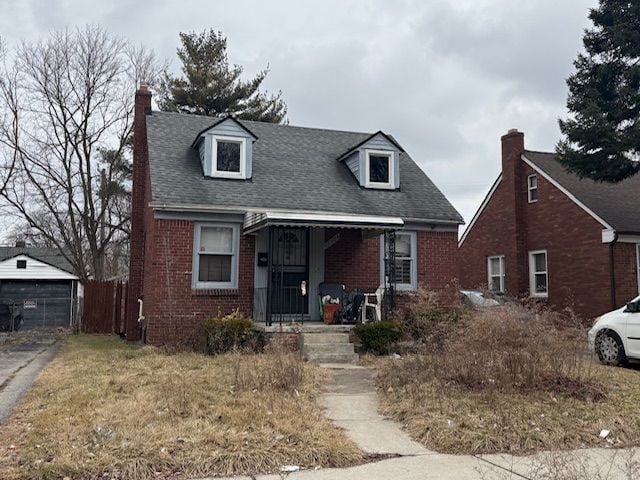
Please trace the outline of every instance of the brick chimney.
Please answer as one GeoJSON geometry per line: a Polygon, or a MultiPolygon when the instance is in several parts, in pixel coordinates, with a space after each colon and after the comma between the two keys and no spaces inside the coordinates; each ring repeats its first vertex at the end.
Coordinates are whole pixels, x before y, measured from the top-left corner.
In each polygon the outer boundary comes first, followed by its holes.
{"type": "Polygon", "coordinates": [[[139,305],[138,298],[142,296],[144,273],[144,244],[145,230],[144,226],[145,210],[150,199],[146,198],[146,183],[148,179],[148,154],[146,120],[146,116],[151,114],[151,102],[152,94],[146,85],[141,84],[135,94],[133,140],[133,179],[131,205],[131,223],[130,258],[127,314],[126,319],[126,335],[128,341],[138,341],[141,337],[141,330],[138,320],[139,305]]]}
{"type": "Polygon", "coordinates": [[[504,248],[507,258],[505,284],[507,291],[513,295],[517,295],[528,290],[527,271],[527,261],[526,246],[524,242],[524,226],[523,211],[526,191],[524,190],[523,167],[521,156],[524,152],[524,133],[513,128],[501,137],[502,163],[502,182],[507,193],[508,200],[503,210],[506,217],[508,227],[504,234],[504,248]]]}

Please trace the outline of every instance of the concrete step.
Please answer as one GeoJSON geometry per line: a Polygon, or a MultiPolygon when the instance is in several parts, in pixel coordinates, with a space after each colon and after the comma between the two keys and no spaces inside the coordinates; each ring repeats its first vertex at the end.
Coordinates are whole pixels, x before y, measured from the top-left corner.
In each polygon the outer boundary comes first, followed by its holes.
{"type": "Polygon", "coordinates": [[[303,333],[303,340],[305,344],[308,343],[318,344],[323,343],[349,343],[349,333],[303,333]]]}
{"type": "Polygon", "coordinates": [[[352,364],[357,362],[359,358],[358,354],[354,353],[344,353],[340,354],[332,353],[311,353],[306,357],[308,361],[316,363],[344,364],[352,364]]]}
{"type": "Polygon", "coordinates": [[[305,342],[303,346],[303,355],[306,356],[310,354],[328,354],[332,353],[339,354],[349,354],[354,353],[354,348],[353,344],[347,343],[336,343],[332,344],[326,343],[318,343],[310,344],[305,342]]]}

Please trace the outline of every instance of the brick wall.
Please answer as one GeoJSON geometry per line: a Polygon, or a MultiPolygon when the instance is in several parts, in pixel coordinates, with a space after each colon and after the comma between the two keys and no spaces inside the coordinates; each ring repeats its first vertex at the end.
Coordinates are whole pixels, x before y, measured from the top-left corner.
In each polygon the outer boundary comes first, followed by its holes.
{"type": "Polygon", "coordinates": [[[201,324],[204,319],[217,315],[219,310],[224,315],[238,308],[247,315],[251,315],[254,281],[254,236],[241,236],[239,256],[239,281],[237,290],[221,290],[217,291],[192,289],[192,257],[195,226],[193,222],[184,220],[156,220],[148,252],[144,291],[145,315],[148,342],[154,344],[196,341],[200,335],[201,324]]]}
{"type": "Polygon", "coordinates": [[[616,306],[621,306],[627,303],[638,295],[640,287],[638,284],[638,263],[636,251],[637,247],[635,243],[616,243],[614,246],[614,267],[616,282],[615,292],[616,294],[616,306]]]}
{"type": "Polygon", "coordinates": [[[340,236],[339,240],[329,248],[325,250],[325,283],[341,283],[345,285],[347,291],[357,290],[374,292],[380,284],[380,241],[379,236],[363,239],[361,230],[349,229],[325,229],[325,239],[329,240],[336,235],[340,236]]]}
{"type": "Polygon", "coordinates": [[[417,232],[417,245],[418,279],[419,285],[431,290],[436,290],[444,288],[451,284],[457,278],[457,259],[458,255],[457,240],[457,232],[423,231],[417,232]]]}
{"type": "MultiPolygon", "coordinates": [[[[505,255],[505,288],[510,295],[519,296],[529,294],[529,267],[528,251],[547,249],[549,295],[546,301],[552,306],[562,308],[570,305],[582,317],[591,318],[611,309],[609,245],[602,243],[602,225],[594,219],[556,187],[538,174],[538,202],[527,203],[527,176],[536,172],[523,161],[513,144],[505,145],[505,141],[514,142],[513,137],[509,135],[503,137],[503,177],[501,182],[460,248],[458,271],[462,286],[466,288],[487,287],[487,256],[505,255]]],[[[616,244],[616,279],[620,286],[617,302],[632,289],[633,278],[630,252],[624,247],[616,244]]]]}
{"type": "Polygon", "coordinates": [[[125,324],[127,340],[134,341],[140,339],[140,328],[138,322],[138,298],[142,295],[143,285],[145,227],[144,220],[145,210],[151,197],[148,179],[148,159],[146,121],[146,112],[151,109],[151,93],[146,87],[142,87],[135,93],[133,140],[133,180],[131,206],[131,228],[128,303],[125,324]]]}

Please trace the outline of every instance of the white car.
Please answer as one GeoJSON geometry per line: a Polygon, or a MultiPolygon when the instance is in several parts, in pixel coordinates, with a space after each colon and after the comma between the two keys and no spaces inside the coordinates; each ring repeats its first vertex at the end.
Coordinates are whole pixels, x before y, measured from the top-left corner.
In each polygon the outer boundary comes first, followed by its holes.
{"type": "Polygon", "coordinates": [[[622,365],[629,359],[640,360],[640,295],[625,306],[605,314],[597,318],[588,334],[590,347],[598,356],[601,363],[608,365],[622,365]]]}

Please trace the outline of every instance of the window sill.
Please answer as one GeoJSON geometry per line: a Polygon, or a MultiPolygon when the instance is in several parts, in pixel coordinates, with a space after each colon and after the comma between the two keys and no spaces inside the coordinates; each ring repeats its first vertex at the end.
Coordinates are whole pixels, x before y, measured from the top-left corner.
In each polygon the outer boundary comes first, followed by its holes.
{"type": "Polygon", "coordinates": [[[239,288],[192,288],[192,296],[213,296],[217,297],[228,296],[239,296],[239,288]]]}

